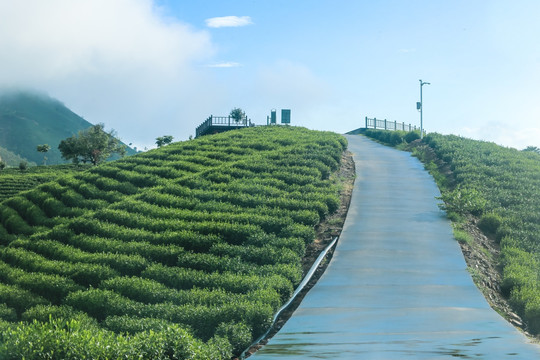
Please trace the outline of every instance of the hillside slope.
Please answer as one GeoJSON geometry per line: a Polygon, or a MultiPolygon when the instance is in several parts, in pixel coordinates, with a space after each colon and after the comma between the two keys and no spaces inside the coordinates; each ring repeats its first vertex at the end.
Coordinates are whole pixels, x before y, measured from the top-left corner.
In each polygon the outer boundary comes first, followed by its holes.
{"type": "Polygon", "coordinates": [[[301,260],[306,248],[314,239],[316,225],[340,206],[337,181],[333,174],[338,168],[347,141],[338,134],[278,126],[243,129],[174,144],[96,167],[88,171],[60,178],[8,199],[0,204],[0,330],[0,358],[13,352],[18,359],[34,350],[64,358],[95,358],[154,357],[156,350],[182,358],[194,358],[182,354],[194,347],[206,353],[195,358],[227,358],[241,351],[268,328],[273,315],[300,281],[302,274],[301,260]],[[120,334],[126,332],[134,335],[129,344],[120,334]],[[49,336],[66,342],[47,341],[49,336]],[[69,351],[61,347],[69,342],[69,351]]]}
{"type": "MultiPolygon", "coordinates": [[[[65,163],[58,148],[60,141],[92,126],[92,124],[73,112],[60,102],[44,94],[25,91],[5,91],[0,94],[0,147],[31,162],[38,164],[43,164],[43,154],[36,151],[36,145],[47,144],[52,148],[46,155],[48,164],[56,164],[65,163]]],[[[1,157],[6,158],[8,165],[17,167],[18,163],[13,163],[7,156],[0,153],[1,157]]],[[[128,154],[134,154],[133,150],[129,149],[128,154]]]]}

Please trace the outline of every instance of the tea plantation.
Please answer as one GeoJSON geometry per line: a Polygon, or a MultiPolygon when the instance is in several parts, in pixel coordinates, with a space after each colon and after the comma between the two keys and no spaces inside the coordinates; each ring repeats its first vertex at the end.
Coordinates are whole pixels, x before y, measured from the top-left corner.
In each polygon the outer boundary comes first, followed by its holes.
{"type": "Polygon", "coordinates": [[[269,327],[273,315],[292,293],[302,276],[300,264],[306,245],[314,240],[314,226],[339,207],[338,187],[332,174],[338,167],[347,142],[341,135],[298,128],[274,126],[244,129],[173,144],[81,172],[65,175],[9,197],[0,204],[0,359],[7,359],[121,359],[139,358],[166,359],[225,359],[238,354],[269,327]]]}

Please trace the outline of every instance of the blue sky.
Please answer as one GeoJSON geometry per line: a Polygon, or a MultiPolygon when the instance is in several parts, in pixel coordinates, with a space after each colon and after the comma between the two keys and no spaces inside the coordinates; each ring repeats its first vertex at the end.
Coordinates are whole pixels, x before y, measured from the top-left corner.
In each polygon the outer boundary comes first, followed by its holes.
{"type": "Polygon", "coordinates": [[[194,134],[194,128],[210,115],[227,115],[232,108],[240,106],[255,123],[264,124],[271,109],[291,109],[292,124],[342,133],[363,126],[364,116],[381,118],[419,125],[419,114],[415,106],[419,98],[419,79],[432,83],[424,86],[424,126],[427,130],[491,141],[521,149],[529,145],[540,146],[540,3],[534,0],[500,1],[457,1],[271,0],[234,1],[116,0],[24,0],[16,1],[0,0],[0,74],[0,86],[30,87],[49,93],[93,123],[102,122],[109,128],[115,128],[123,140],[140,147],[153,147],[156,136],[170,134],[180,141],[194,134]]]}

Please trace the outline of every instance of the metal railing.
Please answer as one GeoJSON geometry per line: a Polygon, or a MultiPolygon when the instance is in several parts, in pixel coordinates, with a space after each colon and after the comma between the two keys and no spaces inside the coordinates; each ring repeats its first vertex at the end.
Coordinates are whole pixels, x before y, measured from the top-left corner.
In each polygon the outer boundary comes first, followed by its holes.
{"type": "Polygon", "coordinates": [[[250,119],[246,117],[238,121],[230,116],[216,116],[210,115],[203,123],[196,128],[196,137],[205,134],[206,130],[211,127],[216,126],[239,127],[248,127],[253,126],[250,119]]]}
{"type": "Polygon", "coordinates": [[[368,129],[394,130],[410,131],[419,130],[421,129],[417,126],[413,126],[410,124],[405,124],[404,122],[390,121],[386,119],[368,118],[366,115],[365,120],[365,128],[368,129]]]}

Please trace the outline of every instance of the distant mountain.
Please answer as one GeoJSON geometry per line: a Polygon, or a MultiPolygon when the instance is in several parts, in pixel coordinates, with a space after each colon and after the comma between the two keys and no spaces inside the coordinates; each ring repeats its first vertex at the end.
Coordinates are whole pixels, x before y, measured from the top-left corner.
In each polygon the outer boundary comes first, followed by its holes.
{"type": "MultiPolygon", "coordinates": [[[[70,110],[63,103],[44,94],[27,91],[6,91],[0,93],[0,147],[4,154],[0,153],[0,157],[6,158],[6,151],[37,164],[42,164],[44,154],[37,152],[36,147],[42,144],[49,144],[50,150],[44,155],[48,157],[47,164],[55,164],[66,163],[57,147],[60,141],[94,125],[70,110]]],[[[4,159],[8,165],[15,166],[19,163],[13,164],[4,159]]],[[[136,152],[129,148],[128,155],[136,152]]]]}
{"type": "Polygon", "coordinates": [[[25,158],[19,156],[8,150],[1,147],[0,148],[0,161],[2,161],[8,165],[11,166],[17,166],[22,162],[27,162],[27,165],[33,166],[37,165],[37,164],[31,161],[29,161],[25,158]]]}

